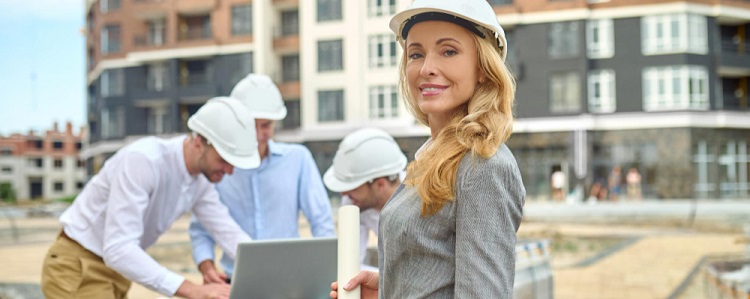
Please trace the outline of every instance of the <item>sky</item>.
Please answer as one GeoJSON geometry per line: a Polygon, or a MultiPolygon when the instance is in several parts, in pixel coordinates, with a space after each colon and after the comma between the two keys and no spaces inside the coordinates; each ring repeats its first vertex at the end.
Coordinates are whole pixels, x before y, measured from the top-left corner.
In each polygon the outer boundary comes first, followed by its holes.
{"type": "Polygon", "coordinates": [[[0,0],[0,135],[6,136],[12,133],[25,133],[32,129],[41,132],[52,128],[54,121],[59,122],[62,130],[66,121],[72,122],[75,131],[85,124],[85,79],[85,38],[80,30],[85,27],[84,6],[85,0],[0,0]]]}

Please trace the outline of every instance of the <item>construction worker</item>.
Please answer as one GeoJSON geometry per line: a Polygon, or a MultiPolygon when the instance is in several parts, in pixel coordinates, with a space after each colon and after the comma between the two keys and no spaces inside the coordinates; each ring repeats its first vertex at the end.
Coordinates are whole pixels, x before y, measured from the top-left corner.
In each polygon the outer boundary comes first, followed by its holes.
{"type": "Polygon", "coordinates": [[[227,254],[234,256],[238,243],[251,240],[230,217],[227,208],[221,203],[212,183],[220,181],[225,174],[232,174],[234,166],[242,168],[258,167],[259,161],[253,121],[243,104],[232,98],[220,97],[211,99],[189,118],[187,125],[193,134],[167,139],[146,137],[124,147],[107,160],[100,172],[91,179],[69,208],[59,217],[63,229],[49,250],[43,265],[41,287],[46,298],[125,298],[132,280],[164,295],[191,298],[228,298],[230,287],[223,285],[197,285],[160,265],[145,251],[182,215],[189,211],[206,227],[227,254]]]}
{"type": "Polygon", "coordinates": [[[341,193],[342,199],[341,205],[354,204],[360,208],[360,219],[361,259],[364,264],[370,231],[377,235],[380,212],[388,200],[401,184],[400,175],[403,171],[407,163],[407,159],[394,139],[387,133],[379,129],[369,128],[364,128],[348,134],[341,142],[333,160],[333,164],[325,173],[323,178],[326,186],[329,190],[341,193]]]}
{"type": "MultiPolygon", "coordinates": [[[[249,170],[235,169],[235,173],[217,184],[216,188],[220,196],[220,200],[229,208],[231,216],[250,237],[257,240],[299,237],[299,211],[303,211],[310,225],[314,237],[334,237],[335,233],[328,194],[320,177],[320,173],[310,151],[302,145],[273,142],[272,138],[276,121],[284,119],[287,113],[279,90],[267,75],[249,74],[235,85],[230,96],[242,102],[255,119],[255,127],[257,134],[258,151],[262,160],[258,168],[249,170]]],[[[215,283],[226,284],[233,272],[234,260],[232,255],[224,255],[221,259],[220,264],[225,273],[220,273],[214,264],[215,241],[198,220],[193,219],[189,229],[193,251],[193,258],[204,278],[204,283],[215,283]]],[[[245,137],[255,139],[256,133],[245,137]]]]}

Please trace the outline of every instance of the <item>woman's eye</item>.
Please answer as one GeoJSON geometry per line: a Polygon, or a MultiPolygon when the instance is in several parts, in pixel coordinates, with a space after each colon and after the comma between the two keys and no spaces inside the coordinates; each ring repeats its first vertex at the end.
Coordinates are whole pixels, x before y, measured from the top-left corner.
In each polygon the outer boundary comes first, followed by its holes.
{"type": "Polygon", "coordinates": [[[446,50],[444,53],[445,56],[453,56],[457,54],[458,54],[458,52],[454,50],[446,50]]]}
{"type": "Polygon", "coordinates": [[[419,53],[413,53],[408,56],[410,60],[411,59],[417,59],[422,57],[423,56],[419,53]]]}

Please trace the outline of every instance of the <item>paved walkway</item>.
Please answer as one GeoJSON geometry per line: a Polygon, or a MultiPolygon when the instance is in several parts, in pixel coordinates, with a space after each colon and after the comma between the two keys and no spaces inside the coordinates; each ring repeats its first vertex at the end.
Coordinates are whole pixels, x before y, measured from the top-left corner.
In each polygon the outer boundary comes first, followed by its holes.
{"type": "MultiPolygon", "coordinates": [[[[532,234],[536,231],[556,230],[566,235],[581,236],[636,236],[641,238],[636,242],[588,266],[554,269],[555,298],[667,298],[705,254],[719,253],[738,253],[744,250],[744,246],[735,241],[741,236],[738,232],[715,233],[679,228],[662,228],[643,225],[590,224],[574,223],[556,222],[551,217],[545,221],[524,222],[521,227],[520,234],[532,234]]],[[[44,256],[58,229],[57,221],[53,218],[15,219],[14,224],[21,232],[38,231],[32,236],[22,238],[20,245],[9,245],[7,231],[10,226],[8,219],[0,218],[0,232],[6,230],[5,242],[0,244],[0,263],[4,271],[0,271],[0,284],[21,283],[38,284],[44,256]]],[[[187,227],[188,220],[184,216],[156,244],[188,243],[187,227]]],[[[134,283],[129,297],[137,299],[161,298],[162,296],[134,283]]],[[[538,208],[549,210],[548,214],[556,214],[569,207],[562,205],[545,205],[538,208]]],[[[534,204],[529,204],[525,210],[535,218],[544,216],[534,204]]],[[[201,283],[201,277],[195,271],[184,273],[192,282],[201,283]]],[[[737,208],[746,208],[744,204],[732,208],[735,216],[737,208]]],[[[303,229],[303,234],[309,235],[309,230],[303,229]]],[[[608,209],[603,204],[598,209],[608,209]]],[[[748,208],[744,213],[750,213],[748,208]]]]}

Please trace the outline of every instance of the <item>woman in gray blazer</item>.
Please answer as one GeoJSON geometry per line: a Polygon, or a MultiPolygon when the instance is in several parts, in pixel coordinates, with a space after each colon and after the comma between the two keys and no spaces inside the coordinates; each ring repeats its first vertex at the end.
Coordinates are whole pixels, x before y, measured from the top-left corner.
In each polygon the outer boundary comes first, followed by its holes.
{"type": "MultiPolygon", "coordinates": [[[[393,17],[390,26],[404,49],[400,69],[400,86],[410,112],[431,130],[431,137],[417,153],[416,158],[407,168],[407,177],[382,210],[379,231],[379,273],[363,271],[345,284],[344,291],[360,285],[363,298],[511,298],[514,278],[516,233],[521,222],[525,193],[516,161],[504,143],[512,132],[515,81],[505,63],[506,39],[493,10],[486,0],[447,1],[443,0],[415,0],[409,8],[393,17]]],[[[338,298],[337,286],[334,282],[331,297],[338,298]]]]}

